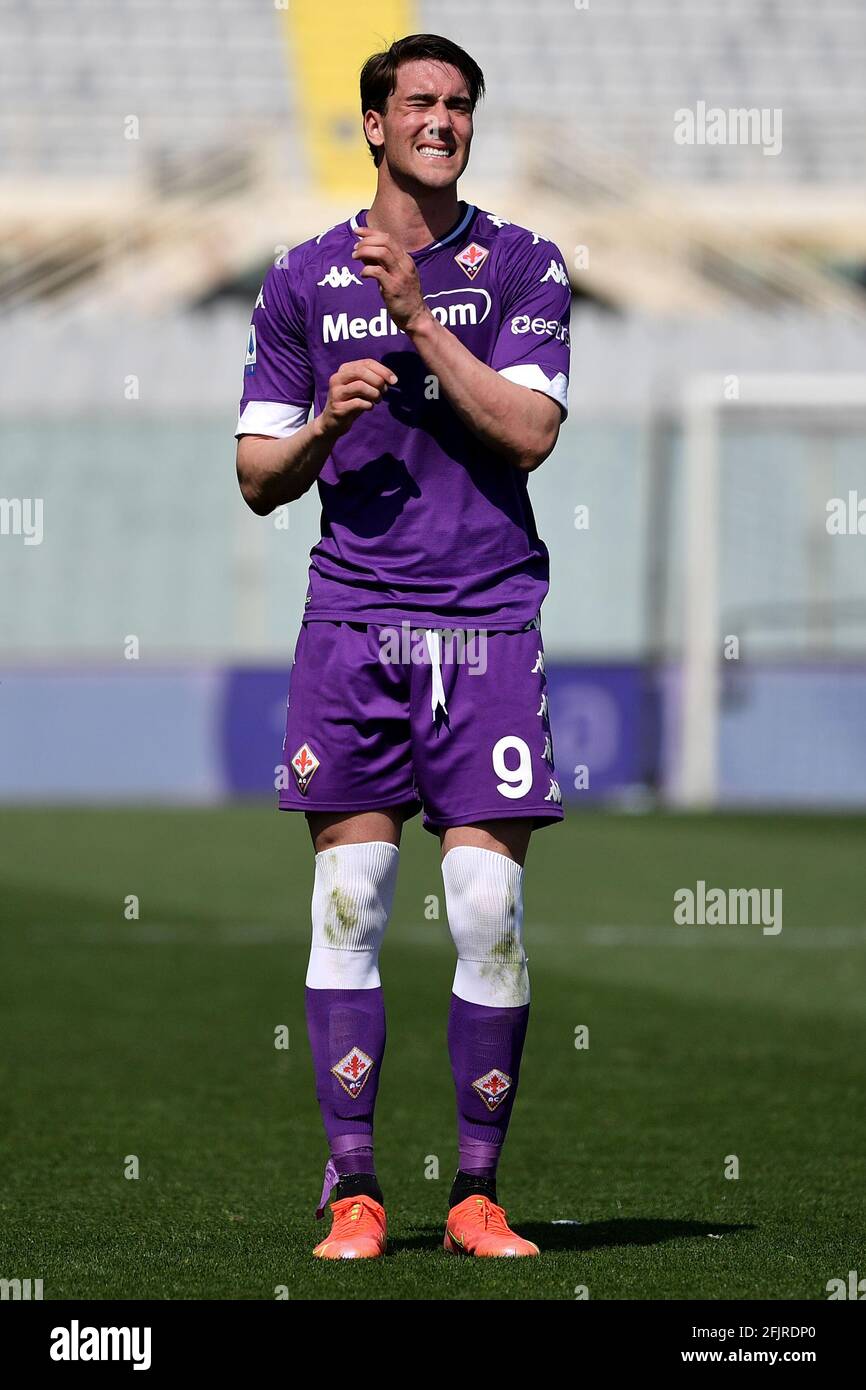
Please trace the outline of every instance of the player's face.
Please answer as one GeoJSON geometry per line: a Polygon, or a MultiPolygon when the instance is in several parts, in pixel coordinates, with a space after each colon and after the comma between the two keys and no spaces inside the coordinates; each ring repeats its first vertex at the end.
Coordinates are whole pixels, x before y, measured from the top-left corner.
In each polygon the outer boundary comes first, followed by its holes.
{"type": "Polygon", "coordinates": [[[376,122],[367,128],[374,131],[373,144],[384,144],[385,158],[392,173],[414,181],[432,190],[449,187],[460,177],[468,161],[473,129],[471,100],[466,80],[459,71],[451,66],[428,60],[415,60],[398,67],[395,92],[388,99],[386,114],[368,113],[376,122]]]}

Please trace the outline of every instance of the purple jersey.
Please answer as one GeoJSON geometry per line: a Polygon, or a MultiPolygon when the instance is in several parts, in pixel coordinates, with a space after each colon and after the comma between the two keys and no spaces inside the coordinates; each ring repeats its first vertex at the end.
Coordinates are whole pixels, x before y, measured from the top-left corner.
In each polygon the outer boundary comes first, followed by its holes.
{"type": "MultiPolygon", "coordinates": [[[[520,629],[537,614],[548,589],[548,553],[537,533],[524,473],[484,445],[460,420],[407,335],[390,320],[375,279],[361,279],[362,263],[351,258],[364,213],[291,250],[266,276],[252,318],[237,432],[287,437],[325,407],[330,376],[345,362],[370,356],[391,368],[399,380],[375,409],[361,415],[336,443],[318,478],[323,533],[312,553],[305,620],[340,620],[382,624],[408,619],[420,625],[520,629]]],[[[560,251],[552,242],[472,206],[465,205],[455,228],[439,241],[412,253],[424,297],[434,315],[480,360],[513,382],[553,397],[565,416],[569,360],[570,286],[560,251]]]]}

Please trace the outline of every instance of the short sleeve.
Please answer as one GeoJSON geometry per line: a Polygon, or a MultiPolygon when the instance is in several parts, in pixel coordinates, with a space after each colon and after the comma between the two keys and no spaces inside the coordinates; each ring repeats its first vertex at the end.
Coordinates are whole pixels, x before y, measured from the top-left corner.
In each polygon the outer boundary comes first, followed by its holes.
{"type": "Polygon", "coordinates": [[[570,354],[570,324],[571,288],[561,253],[554,243],[534,237],[527,231],[526,237],[505,253],[499,269],[502,319],[490,366],[508,379],[548,395],[557,401],[566,417],[570,354]]]}
{"type": "Polygon", "coordinates": [[[244,386],[239,411],[236,438],[247,432],[286,438],[306,424],[314,396],[313,374],[308,352],[300,296],[298,257],[292,251],[283,265],[275,265],[269,270],[256,301],[248,333],[244,372],[244,386]]]}

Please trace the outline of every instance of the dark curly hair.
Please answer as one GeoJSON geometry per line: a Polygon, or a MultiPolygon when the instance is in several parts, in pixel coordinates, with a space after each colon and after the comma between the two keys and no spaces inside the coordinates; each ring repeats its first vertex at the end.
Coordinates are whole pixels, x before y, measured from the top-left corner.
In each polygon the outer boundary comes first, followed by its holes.
{"type": "MultiPolygon", "coordinates": [[[[394,42],[387,50],[372,55],[364,64],[360,77],[360,92],[362,115],[369,109],[385,114],[388,99],[395,92],[397,72],[400,65],[410,61],[426,59],[446,63],[461,72],[468,86],[473,110],[485,91],[484,77],[480,67],[468,53],[451,40],[432,34],[420,34],[409,36],[394,42]]],[[[383,150],[368,142],[368,147],[377,167],[383,156],[383,150]]]]}

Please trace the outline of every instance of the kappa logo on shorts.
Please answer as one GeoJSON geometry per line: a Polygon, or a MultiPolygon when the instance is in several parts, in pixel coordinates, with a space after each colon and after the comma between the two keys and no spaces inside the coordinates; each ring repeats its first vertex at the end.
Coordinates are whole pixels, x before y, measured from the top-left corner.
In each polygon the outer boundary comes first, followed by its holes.
{"type": "Polygon", "coordinates": [[[455,260],[470,280],[473,280],[490,254],[488,249],[472,242],[454,257],[455,260]]]}
{"type": "Polygon", "coordinates": [[[542,651],[538,649],[536,661],[532,669],[531,674],[542,673],[540,674],[545,674],[544,658],[542,651]]]}
{"type": "Polygon", "coordinates": [[[298,789],[302,795],[306,795],[310,780],[320,765],[320,761],[313,752],[308,743],[304,742],[291,758],[291,766],[296,778],[298,789]]]}
{"type": "Polygon", "coordinates": [[[547,693],[546,692],[542,694],[540,707],[537,712],[537,716],[545,720],[549,719],[549,702],[547,693]]]}
{"type": "Polygon", "coordinates": [[[512,1080],[508,1075],[498,1068],[493,1068],[482,1076],[472,1083],[473,1088],[484,1101],[490,1111],[495,1110],[511,1089],[512,1080]]]}
{"type": "Polygon", "coordinates": [[[556,779],[550,777],[550,789],[548,793],[544,798],[545,802],[551,802],[562,805],[562,795],[560,785],[556,779]]]}
{"type": "Polygon", "coordinates": [[[374,1065],[374,1060],[367,1054],[357,1047],[353,1046],[347,1054],[331,1068],[331,1072],[337,1079],[345,1091],[354,1099],[360,1094],[374,1065]]]}

